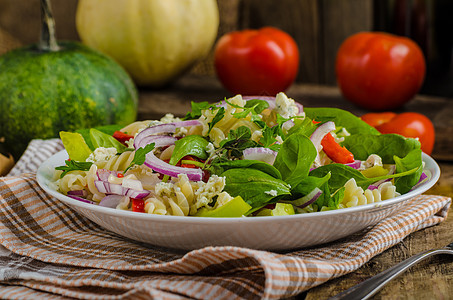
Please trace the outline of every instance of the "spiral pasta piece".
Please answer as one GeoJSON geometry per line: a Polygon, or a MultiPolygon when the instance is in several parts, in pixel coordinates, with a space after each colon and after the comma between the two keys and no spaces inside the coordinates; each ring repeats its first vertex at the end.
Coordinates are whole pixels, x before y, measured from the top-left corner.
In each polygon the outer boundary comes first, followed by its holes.
{"type": "Polygon", "coordinates": [[[377,189],[370,190],[370,189],[363,190],[360,186],[359,188],[354,178],[351,178],[346,182],[345,187],[344,198],[340,204],[340,208],[351,207],[368,204],[375,203],[393,198],[400,195],[396,190],[396,187],[390,181],[382,183],[377,189]]]}

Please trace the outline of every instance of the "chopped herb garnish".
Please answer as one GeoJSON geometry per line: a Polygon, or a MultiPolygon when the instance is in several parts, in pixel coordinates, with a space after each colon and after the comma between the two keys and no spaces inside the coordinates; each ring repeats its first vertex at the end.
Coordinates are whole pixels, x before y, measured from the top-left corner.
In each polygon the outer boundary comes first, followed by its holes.
{"type": "Polygon", "coordinates": [[[67,159],[69,160],[65,160],[65,166],[61,166],[54,168],[57,170],[62,170],[63,172],[60,176],[60,178],[63,178],[68,172],[75,171],[89,171],[90,168],[93,163],[91,162],[80,162],[67,159]]]}

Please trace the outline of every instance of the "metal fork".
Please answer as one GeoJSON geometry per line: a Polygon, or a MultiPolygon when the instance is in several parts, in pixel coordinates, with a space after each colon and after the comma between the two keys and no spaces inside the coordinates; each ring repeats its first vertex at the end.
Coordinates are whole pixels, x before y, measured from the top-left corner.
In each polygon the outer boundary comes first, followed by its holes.
{"type": "Polygon", "coordinates": [[[390,281],[402,273],[415,264],[431,256],[441,254],[449,254],[453,255],[453,242],[443,248],[433,249],[415,255],[384,271],[352,287],[328,299],[330,300],[343,299],[353,300],[358,299],[367,299],[374,295],[390,281]]]}

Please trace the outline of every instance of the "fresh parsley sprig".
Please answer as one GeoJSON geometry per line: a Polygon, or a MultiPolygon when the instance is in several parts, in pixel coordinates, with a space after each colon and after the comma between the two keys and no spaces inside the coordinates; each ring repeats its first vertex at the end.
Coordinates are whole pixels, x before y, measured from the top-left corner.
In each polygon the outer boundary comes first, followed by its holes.
{"type": "Polygon", "coordinates": [[[91,162],[80,162],[68,159],[69,160],[65,160],[65,166],[61,166],[54,168],[57,170],[62,170],[63,172],[60,176],[60,178],[62,178],[68,173],[72,171],[89,171],[90,168],[93,163],[91,162]]]}

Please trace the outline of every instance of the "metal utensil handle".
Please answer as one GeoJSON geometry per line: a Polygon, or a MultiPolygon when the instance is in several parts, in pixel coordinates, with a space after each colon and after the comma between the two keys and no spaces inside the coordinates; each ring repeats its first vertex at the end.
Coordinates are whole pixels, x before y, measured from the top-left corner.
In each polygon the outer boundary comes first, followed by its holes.
{"type": "Polygon", "coordinates": [[[367,299],[375,294],[382,288],[390,281],[402,273],[415,264],[422,260],[434,255],[439,254],[453,254],[453,250],[446,248],[430,250],[417,254],[382,272],[344,291],[329,299],[329,300],[340,299],[346,299],[350,300],[361,299],[367,299]]]}

